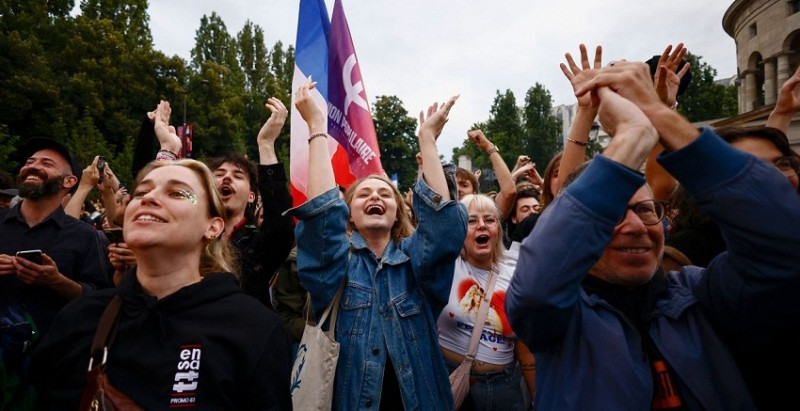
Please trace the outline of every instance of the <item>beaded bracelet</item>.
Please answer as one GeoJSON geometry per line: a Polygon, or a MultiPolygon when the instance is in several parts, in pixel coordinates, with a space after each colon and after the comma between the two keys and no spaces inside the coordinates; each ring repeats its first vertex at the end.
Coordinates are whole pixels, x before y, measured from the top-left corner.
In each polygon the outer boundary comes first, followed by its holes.
{"type": "Polygon", "coordinates": [[[583,141],[579,141],[571,138],[567,138],[568,141],[571,142],[580,146],[587,146],[588,144],[588,142],[583,141]]]}
{"type": "Polygon", "coordinates": [[[159,150],[156,156],[156,160],[169,160],[174,161],[178,159],[178,155],[175,153],[165,149],[160,149],[162,150],[159,150]]]}
{"type": "Polygon", "coordinates": [[[308,139],[309,144],[313,139],[314,139],[318,137],[327,137],[328,135],[329,134],[322,132],[324,133],[316,133],[311,135],[308,139]]]}
{"type": "Polygon", "coordinates": [[[486,151],[488,157],[495,153],[499,153],[499,148],[495,145],[493,145],[490,149],[486,151]]]}

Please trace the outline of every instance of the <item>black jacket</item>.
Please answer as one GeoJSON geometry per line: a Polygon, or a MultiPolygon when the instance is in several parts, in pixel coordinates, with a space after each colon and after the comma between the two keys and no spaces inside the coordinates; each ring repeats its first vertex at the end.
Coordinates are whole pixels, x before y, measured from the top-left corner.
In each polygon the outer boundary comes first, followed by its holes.
{"type": "MultiPolygon", "coordinates": [[[[233,275],[226,273],[210,274],[203,281],[188,286],[160,300],[145,293],[132,270],[117,289],[124,302],[116,336],[108,352],[107,371],[111,383],[147,410],[169,409],[171,404],[193,404],[188,409],[207,410],[291,410],[289,387],[291,356],[288,338],[276,315],[240,290],[233,275]]],[[[116,290],[109,289],[90,293],[68,304],[57,317],[51,330],[34,352],[31,367],[33,383],[43,402],[43,409],[76,410],[85,384],[91,343],[99,318],[116,290]]]]}
{"type": "Polygon", "coordinates": [[[263,205],[264,221],[260,228],[250,225],[244,225],[233,232],[230,240],[237,253],[242,289],[248,294],[256,298],[268,307],[272,308],[269,295],[269,281],[290,253],[294,240],[294,224],[291,216],[281,214],[292,206],[292,199],[288,189],[285,171],[282,162],[272,165],[258,165],[258,186],[263,205]]]}

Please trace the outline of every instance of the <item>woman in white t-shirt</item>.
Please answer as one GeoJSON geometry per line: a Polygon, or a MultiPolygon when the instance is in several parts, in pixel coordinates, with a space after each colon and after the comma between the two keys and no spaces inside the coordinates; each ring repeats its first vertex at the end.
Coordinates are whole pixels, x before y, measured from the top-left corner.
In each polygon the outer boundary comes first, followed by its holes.
{"type": "MultiPolygon", "coordinates": [[[[492,269],[496,270],[498,275],[493,292],[489,309],[473,364],[470,379],[475,382],[471,385],[470,394],[461,409],[491,410],[524,410],[528,407],[530,395],[522,379],[520,364],[515,353],[518,343],[506,316],[504,305],[506,291],[514,272],[513,265],[507,264],[505,247],[502,242],[503,234],[498,208],[491,198],[481,194],[465,196],[461,201],[467,207],[469,219],[468,231],[460,257],[456,261],[449,302],[438,318],[439,343],[450,373],[462,362],[467,352],[479,306],[492,269]]],[[[532,355],[529,361],[533,367],[532,355]]]]}

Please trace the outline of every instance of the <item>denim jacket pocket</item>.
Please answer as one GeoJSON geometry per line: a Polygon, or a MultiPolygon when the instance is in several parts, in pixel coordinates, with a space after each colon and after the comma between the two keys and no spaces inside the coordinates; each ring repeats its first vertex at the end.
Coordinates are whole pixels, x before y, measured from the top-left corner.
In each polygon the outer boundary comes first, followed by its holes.
{"type": "Polygon", "coordinates": [[[352,283],[348,283],[344,291],[339,314],[340,318],[337,322],[337,326],[343,331],[347,332],[352,335],[360,335],[364,334],[367,328],[368,318],[370,315],[370,308],[372,304],[372,290],[359,284],[352,283]]]}
{"type": "Polygon", "coordinates": [[[423,308],[423,302],[420,293],[411,293],[403,296],[395,300],[393,305],[403,324],[403,332],[407,340],[418,340],[419,334],[424,332],[424,330],[428,328],[424,316],[419,315],[423,308]]]}

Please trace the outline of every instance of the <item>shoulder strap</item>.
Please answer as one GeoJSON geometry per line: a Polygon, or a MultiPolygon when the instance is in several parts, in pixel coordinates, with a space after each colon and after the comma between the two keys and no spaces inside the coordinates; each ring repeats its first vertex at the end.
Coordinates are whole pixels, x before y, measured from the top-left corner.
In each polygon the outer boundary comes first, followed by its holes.
{"type": "Polygon", "coordinates": [[[102,361],[98,366],[103,367],[106,362],[108,346],[112,344],[116,333],[116,326],[118,322],[122,304],[122,299],[118,294],[114,296],[104,311],[100,318],[97,329],[92,342],[89,366],[89,372],[93,367],[95,357],[102,352],[102,361]]]}
{"type": "Polygon", "coordinates": [[[326,308],[317,324],[318,327],[322,327],[330,313],[331,319],[329,327],[329,332],[334,335],[335,328],[335,324],[339,305],[347,279],[347,277],[344,277],[337,291],[337,292],[332,300],[326,308]]]}
{"type": "Polygon", "coordinates": [[[479,341],[488,312],[497,276],[496,268],[494,265],[490,272],[489,279],[480,304],[478,314],[473,329],[467,354],[464,361],[473,362],[477,349],[479,341]]]}

